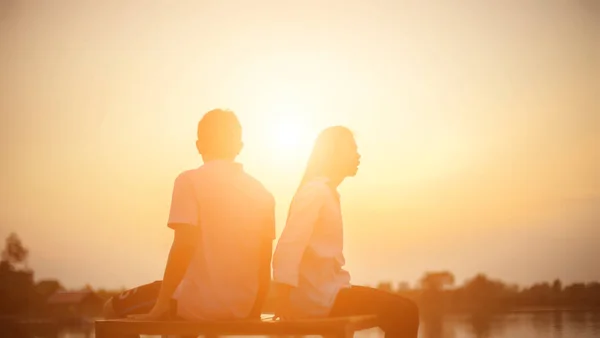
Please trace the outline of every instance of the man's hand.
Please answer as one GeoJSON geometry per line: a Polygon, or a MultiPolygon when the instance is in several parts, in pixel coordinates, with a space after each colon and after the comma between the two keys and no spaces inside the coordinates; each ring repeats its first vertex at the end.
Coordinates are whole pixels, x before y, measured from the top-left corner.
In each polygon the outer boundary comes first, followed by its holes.
{"type": "Polygon", "coordinates": [[[148,314],[137,314],[128,316],[128,318],[139,320],[155,320],[164,319],[168,315],[170,307],[168,302],[157,302],[148,314]]]}

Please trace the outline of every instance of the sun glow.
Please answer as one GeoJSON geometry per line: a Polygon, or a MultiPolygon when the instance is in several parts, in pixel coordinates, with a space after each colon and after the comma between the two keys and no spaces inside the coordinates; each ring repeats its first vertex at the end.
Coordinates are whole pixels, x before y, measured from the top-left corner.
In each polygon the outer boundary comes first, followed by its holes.
{"type": "Polygon", "coordinates": [[[273,120],[272,125],[264,140],[267,144],[269,150],[274,157],[281,159],[283,158],[287,160],[298,159],[303,159],[309,152],[313,142],[315,135],[298,113],[289,113],[287,114],[279,114],[273,120]]]}
{"type": "Polygon", "coordinates": [[[285,152],[297,150],[299,146],[301,146],[303,138],[303,128],[297,124],[294,123],[290,120],[284,120],[277,124],[276,130],[274,130],[273,141],[273,148],[280,152],[285,152]]]}

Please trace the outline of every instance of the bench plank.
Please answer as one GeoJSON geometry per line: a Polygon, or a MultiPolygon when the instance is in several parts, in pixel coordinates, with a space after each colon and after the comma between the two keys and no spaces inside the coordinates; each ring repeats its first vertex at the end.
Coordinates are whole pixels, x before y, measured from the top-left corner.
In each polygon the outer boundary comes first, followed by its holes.
{"type": "Polygon", "coordinates": [[[137,335],[141,334],[148,335],[179,335],[186,336],[209,335],[213,336],[224,335],[331,335],[339,337],[351,337],[355,331],[372,328],[377,326],[376,316],[355,316],[351,317],[295,320],[290,321],[269,319],[257,320],[223,321],[207,321],[203,322],[185,321],[146,321],[129,319],[111,320],[98,320],[95,324],[96,338],[111,338],[115,335],[137,335]]]}

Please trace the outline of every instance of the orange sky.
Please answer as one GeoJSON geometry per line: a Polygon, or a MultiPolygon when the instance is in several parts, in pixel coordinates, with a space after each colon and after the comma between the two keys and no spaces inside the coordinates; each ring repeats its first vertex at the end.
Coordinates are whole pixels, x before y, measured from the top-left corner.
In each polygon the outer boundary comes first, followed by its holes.
{"type": "Polygon", "coordinates": [[[56,0],[52,2],[3,0],[0,5],[0,153],[2,160],[0,219],[0,237],[16,230],[31,249],[31,264],[39,278],[58,277],[67,285],[131,286],[160,278],[172,236],[165,224],[173,180],[179,171],[201,164],[193,145],[196,123],[205,111],[217,107],[235,109],[244,125],[246,147],[240,159],[250,173],[262,180],[277,197],[281,232],[287,204],[299,180],[312,140],[321,128],[341,123],[355,130],[363,158],[359,175],[341,186],[345,211],[347,261],[356,283],[374,283],[379,280],[416,280],[426,269],[452,269],[460,280],[480,271],[514,282],[526,283],[558,277],[568,280],[600,279],[600,271],[592,259],[600,255],[600,155],[599,58],[600,7],[593,0],[480,2],[474,1],[426,3],[401,1],[306,1],[297,3],[277,1],[189,1],[169,2],[56,0]]]}

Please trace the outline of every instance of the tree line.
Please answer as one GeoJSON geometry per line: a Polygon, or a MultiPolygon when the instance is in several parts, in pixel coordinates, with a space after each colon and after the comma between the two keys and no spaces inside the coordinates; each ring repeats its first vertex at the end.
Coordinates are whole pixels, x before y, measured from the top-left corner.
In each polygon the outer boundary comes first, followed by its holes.
{"type": "MultiPolygon", "coordinates": [[[[450,271],[426,272],[416,287],[411,288],[408,283],[380,282],[377,288],[404,296],[415,301],[423,313],[469,312],[473,313],[542,310],[600,309],[600,282],[563,284],[559,279],[549,282],[542,282],[524,287],[508,284],[500,280],[491,278],[483,274],[479,274],[467,280],[461,285],[456,285],[454,276],[450,271]]],[[[58,280],[49,280],[35,281],[33,272],[28,265],[29,250],[24,246],[18,236],[14,233],[7,236],[0,260],[0,316],[4,315],[25,314],[34,315],[37,309],[43,308],[43,302],[56,292],[66,290],[58,280]]],[[[73,291],[87,290],[92,291],[102,299],[107,299],[123,290],[94,289],[90,284],[78,290],[68,290],[73,291]]],[[[265,311],[272,311],[273,299],[272,294],[266,303],[265,311]]]]}
{"type": "Polygon", "coordinates": [[[67,291],[92,291],[100,298],[105,300],[123,290],[104,290],[102,289],[94,290],[92,286],[86,285],[78,290],[67,290],[59,281],[55,279],[35,281],[33,271],[28,264],[29,251],[23,244],[20,239],[15,233],[11,233],[6,239],[4,248],[1,255],[0,264],[0,318],[5,317],[43,317],[50,314],[47,304],[47,300],[56,292],[67,291]]]}
{"type": "Polygon", "coordinates": [[[441,271],[439,272],[428,272],[423,275],[416,288],[410,288],[407,283],[398,283],[395,288],[391,282],[381,282],[376,286],[380,289],[399,294],[416,301],[425,312],[491,312],[557,310],[571,310],[575,309],[594,310],[600,310],[600,283],[596,282],[563,284],[560,279],[548,282],[541,282],[522,287],[518,285],[508,284],[498,279],[491,278],[483,274],[479,274],[467,280],[461,285],[455,285],[455,277],[450,271],[441,271]]]}

